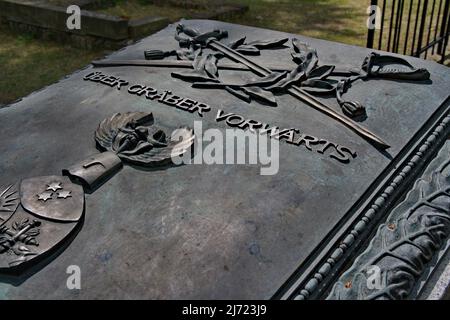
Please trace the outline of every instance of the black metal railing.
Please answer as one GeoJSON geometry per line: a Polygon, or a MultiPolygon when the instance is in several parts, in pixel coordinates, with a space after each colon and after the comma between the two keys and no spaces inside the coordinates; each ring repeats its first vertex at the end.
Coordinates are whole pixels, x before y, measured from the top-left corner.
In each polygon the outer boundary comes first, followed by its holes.
{"type": "Polygon", "coordinates": [[[397,53],[419,57],[426,59],[430,55],[437,55],[439,63],[444,63],[447,57],[447,49],[450,31],[450,0],[371,0],[370,3],[372,9],[370,13],[374,23],[368,26],[367,47],[397,53]]]}

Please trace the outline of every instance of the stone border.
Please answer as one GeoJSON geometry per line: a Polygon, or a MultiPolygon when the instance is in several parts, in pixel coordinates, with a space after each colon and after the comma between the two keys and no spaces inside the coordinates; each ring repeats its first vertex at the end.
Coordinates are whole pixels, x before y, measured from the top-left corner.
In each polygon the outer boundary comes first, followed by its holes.
{"type": "Polygon", "coordinates": [[[83,24],[81,30],[68,30],[66,26],[66,22],[68,15],[65,8],[52,5],[39,3],[35,4],[14,0],[0,0],[0,13],[5,20],[28,25],[61,32],[65,32],[83,35],[95,36],[113,40],[122,40],[128,38],[128,21],[118,17],[104,15],[89,11],[82,11],[81,19],[83,24]]]}
{"type": "MultiPolygon", "coordinates": [[[[31,33],[37,37],[64,43],[70,43],[79,48],[88,49],[98,48],[114,50],[127,45],[132,40],[140,39],[164,28],[169,24],[169,20],[164,17],[151,16],[140,19],[133,19],[129,20],[92,11],[81,10],[82,30],[68,30],[66,26],[67,17],[66,8],[40,2],[13,0],[0,0],[0,23],[8,25],[14,31],[31,33]]],[[[245,12],[249,7],[242,5],[228,4],[209,14],[202,14],[194,17],[201,19],[215,19],[222,18],[245,12]]],[[[83,8],[96,8],[106,5],[104,1],[94,0],[79,0],[73,2],[83,8]]]]}
{"type": "Polygon", "coordinates": [[[81,16],[82,26],[81,30],[68,30],[66,26],[66,22],[68,15],[65,8],[47,4],[26,2],[14,0],[0,0],[0,22],[7,25],[13,30],[21,32],[28,32],[33,34],[40,38],[55,40],[59,42],[71,42],[74,46],[86,49],[96,48],[111,49],[116,49],[128,44],[129,40],[136,39],[150,34],[160,30],[167,26],[169,22],[167,18],[159,17],[148,17],[144,19],[134,20],[129,20],[118,17],[103,14],[91,11],[81,10],[81,16]]]}

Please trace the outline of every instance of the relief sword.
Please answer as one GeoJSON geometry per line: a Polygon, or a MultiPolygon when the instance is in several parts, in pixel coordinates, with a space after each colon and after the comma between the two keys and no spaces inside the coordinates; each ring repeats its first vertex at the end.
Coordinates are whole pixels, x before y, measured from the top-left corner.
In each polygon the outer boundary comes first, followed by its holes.
{"type": "MultiPolygon", "coordinates": [[[[345,125],[362,137],[370,142],[374,143],[384,150],[390,147],[390,146],[380,138],[373,133],[359,125],[350,119],[338,113],[314,97],[297,86],[294,85],[287,89],[287,90],[290,95],[302,101],[308,105],[313,107],[345,125]]],[[[232,60],[243,64],[256,74],[260,76],[266,76],[271,75],[272,71],[254,62],[235,50],[230,48],[211,37],[207,42],[207,46],[214,50],[219,51],[232,60]]]]}
{"type": "MultiPolygon", "coordinates": [[[[376,135],[345,116],[340,114],[305,91],[297,86],[294,85],[287,89],[289,94],[310,106],[324,113],[334,119],[343,124],[363,138],[373,144],[383,149],[389,148],[389,145],[376,135]]],[[[225,55],[230,59],[245,66],[251,71],[260,76],[266,76],[272,73],[271,69],[259,65],[238,52],[223,44],[214,38],[209,38],[206,42],[206,46],[225,55]]],[[[94,67],[127,65],[144,66],[181,67],[192,67],[191,62],[185,63],[181,61],[171,61],[123,60],[115,61],[92,61],[94,67]]],[[[224,64],[221,66],[225,69],[240,70],[236,65],[224,64]]],[[[278,67],[272,70],[277,71],[278,67]]],[[[338,71],[339,73],[344,71],[338,71]]]]}
{"type": "MultiPolygon", "coordinates": [[[[124,60],[114,59],[116,60],[95,60],[90,63],[95,67],[110,67],[131,66],[154,67],[181,68],[193,69],[192,61],[184,60],[146,60],[142,59],[124,60]]],[[[239,63],[230,63],[219,61],[217,65],[218,68],[224,70],[249,71],[248,67],[239,63]]],[[[348,66],[348,69],[340,68],[341,69],[335,68],[330,75],[335,76],[344,76],[359,75],[358,71],[354,68],[348,66]]],[[[267,68],[275,72],[291,71],[296,66],[290,65],[271,65],[267,68]]]]}

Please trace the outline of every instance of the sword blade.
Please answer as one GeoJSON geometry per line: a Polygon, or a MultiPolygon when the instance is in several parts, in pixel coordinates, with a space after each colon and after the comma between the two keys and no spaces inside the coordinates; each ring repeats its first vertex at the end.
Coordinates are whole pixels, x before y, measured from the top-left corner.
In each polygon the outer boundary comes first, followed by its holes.
{"type": "MultiPolygon", "coordinates": [[[[287,90],[292,96],[304,102],[308,105],[324,113],[343,124],[359,135],[363,138],[381,148],[386,149],[390,147],[389,145],[376,135],[365,128],[362,127],[352,120],[338,113],[326,105],[297,86],[293,86],[287,90]]],[[[270,74],[272,70],[259,65],[238,52],[224,45],[216,40],[211,40],[208,45],[211,48],[221,52],[233,61],[241,63],[245,65],[256,74],[260,76],[266,76],[270,74]]]]}
{"type": "MultiPolygon", "coordinates": [[[[376,135],[345,116],[338,113],[297,86],[292,86],[288,91],[290,95],[302,101],[308,105],[324,113],[343,124],[365,139],[384,149],[390,148],[389,145],[376,135]]],[[[213,49],[222,52],[229,58],[239,64],[219,63],[218,67],[222,69],[245,71],[250,70],[260,76],[266,76],[273,71],[290,71],[293,67],[281,66],[272,66],[270,69],[257,64],[241,54],[217,41],[213,40],[208,45],[213,49]]],[[[132,66],[162,67],[185,68],[193,68],[192,62],[183,60],[108,60],[104,61],[93,61],[92,64],[95,67],[132,66]]],[[[334,74],[352,73],[352,71],[336,70],[334,74]]]]}
{"type": "MultiPolygon", "coordinates": [[[[182,68],[193,69],[192,61],[182,60],[105,60],[101,61],[97,60],[90,63],[95,67],[109,67],[132,66],[159,67],[178,68],[182,68]]],[[[217,67],[224,70],[249,71],[249,68],[239,63],[230,63],[218,62],[217,67]]],[[[292,70],[295,67],[283,66],[271,66],[270,69],[272,71],[280,72],[292,70]]],[[[345,72],[347,71],[342,70],[341,73],[345,72]]]]}
{"type": "MultiPolygon", "coordinates": [[[[192,61],[182,60],[138,60],[95,60],[90,63],[95,67],[111,67],[132,66],[155,67],[180,68],[193,69],[192,61]]],[[[219,61],[217,65],[218,68],[224,70],[251,71],[248,67],[239,63],[228,63],[219,61]]],[[[358,73],[355,68],[349,67],[346,69],[344,68],[338,69],[337,68],[329,75],[334,76],[344,76],[357,75],[358,73]]],[[[293,70],[296,66],[280,65],[272,65],[268,67],[271,71],[280,72],[293,70]]]]}
{"type": "Polygon", "coordinates": [[[317,103],[315,98],[310,96],[310,94],[300,91],[298,87],[293,86],[287,90],[291,95],[308,104],[326,114],[332,118],[342,123],[359,135],[364,138],[370,142],[374,143],[382,149],[386,149],[390,147],[389,145],[377,136],[365,128],[359,125],[350,119],[346,117],[341,115],[330,108],[325,106],[321,103],[317,103]]]}

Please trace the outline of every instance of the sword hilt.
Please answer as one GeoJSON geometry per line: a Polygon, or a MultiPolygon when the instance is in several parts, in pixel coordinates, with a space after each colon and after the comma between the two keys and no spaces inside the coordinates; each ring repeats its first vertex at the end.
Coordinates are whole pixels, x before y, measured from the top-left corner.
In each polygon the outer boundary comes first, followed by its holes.
{"type": "Polygon", "coordinates": [[[176,51],[174,50],[169,51],[157,50],[148,50],[144,51],[145,60],[161,60],[167,57],[171,56],[176,55],[176,51]]]}
{"type": "Polygon", "coordinates": [[[177,32],[175,37],[181,47],[188,47],[192,45],[198,45],[202,47],[207,46],[210,41],[215,40],[219,41],[224,38],[228,37],[228,32],[223,30],[215,29],[215,30],[203,33],[193,28],[186,26],[182,24],[178,24],[176,29],[176,33],[177,32]],[[183,34],[189,37],[185,37],[181,36],[182,33],[183,34]]]}
{"type": "Polygon", "coordinates": [[[345,100],[342,96],[346,91],[351,82],[359,78],[355,77],[352,79],[341,80],[338,84],[336,90],[336,97],[339,104],[344,114],[345,114],[349,117],[354,118],[360,116],[366,115],[366,110],[364,106],[358,101],[349,101],[345,100]]]}

